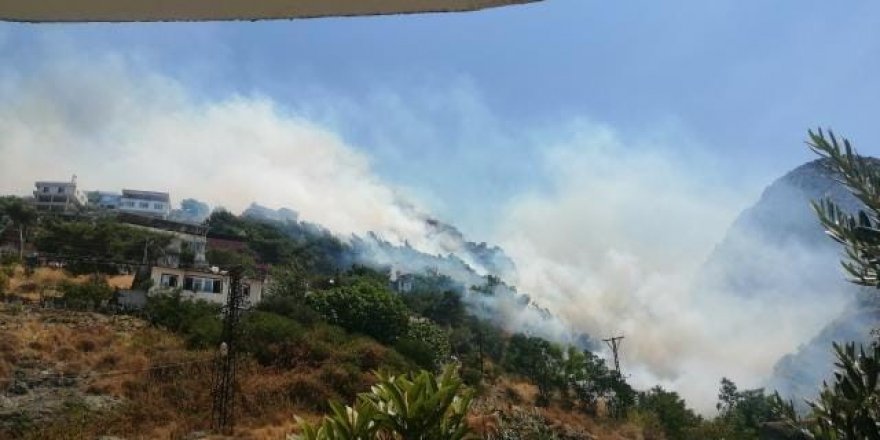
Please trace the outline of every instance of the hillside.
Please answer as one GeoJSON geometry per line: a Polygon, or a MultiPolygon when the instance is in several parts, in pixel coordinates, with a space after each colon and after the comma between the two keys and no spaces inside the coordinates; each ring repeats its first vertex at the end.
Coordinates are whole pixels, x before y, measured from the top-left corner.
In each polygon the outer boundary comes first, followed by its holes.
{"type": "MultiPolygon", "coordinates": [[[[213,352],[194,346],[192,335],[176,334],[137,317],[88,312],[34,308],[0,303],[0,381],[7,394],[0,399],[0,438],[46,439],[67,438],[73,433],[79,438],[94,438],[107,435],[122,438],[207,438],[210,427],[210,395],[213,352]]],[[[380,367],[398,369],[411,367],[404,358],[370,339],[341,333],[328,326],[314,325],[304,334],[288,334],[299,342],[297,348],[289,347],[281,360],[278,348],[272,348],[270,362],[258,352],[240,365],[237,425],[234,437],[249,439],[283,439],[297,429],[293,415],[315,421],[326,408],[327,399],[348,401],[355,392],[362,391],[374,380],[371,370],[380,367]]],[[[587,416],[555,404],[542,409],[531,406],[538,392],[535,386],[515,377],[499,376],[484,385],[470,418],[474,429],[487,435],[493,429],[538,429],[546,433],[556,432],[557,438],[582,438],[616,440],[644,438],[643,428],[636,424],[615,422],[604,417],[587,416]]],[[[65,278],[59,271],[49,275],[44,271],[40,282],[65,278]]]]}
{"type": "Polygon", "coordinates": [[[822,380],[828,377],[833,369],[833,354],[829,349],[832,342],[853,341],[867,343],[871,340],[870,329],[880,321],[876,308],[869,298],[875,295],[873,291],[847,282],[839,263],[842,255],[840,246],[827,237],[810,206],[811,201],[829,198],[849,212],[856,212],[862,205],[830,172],[825,160],[815,160],[798,167],[778,179],[766,188],[758,201],[739,216],[705,263],[694,290],[757,300],[779,306],[782,313],[801,313],[822,319],[795,352],[780,359],[767,383],[768,387],[799,403],[815,397],[822,380]]]}

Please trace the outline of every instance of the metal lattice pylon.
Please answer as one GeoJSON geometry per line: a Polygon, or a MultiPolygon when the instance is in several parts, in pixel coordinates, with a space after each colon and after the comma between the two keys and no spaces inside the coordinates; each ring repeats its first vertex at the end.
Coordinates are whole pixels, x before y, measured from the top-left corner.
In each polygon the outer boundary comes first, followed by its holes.
{"type": "Polygon", "coordinates": [[[240,269],[232,269],[230,273],[230,279],[229,292],[224,312],[222,339],[214,364],[214,373],[212,383],[212,427],[216,433],[231,434],[234,426],[236,382],[236,369],[238,324],[244,304],[244,288],[240,269]]]}

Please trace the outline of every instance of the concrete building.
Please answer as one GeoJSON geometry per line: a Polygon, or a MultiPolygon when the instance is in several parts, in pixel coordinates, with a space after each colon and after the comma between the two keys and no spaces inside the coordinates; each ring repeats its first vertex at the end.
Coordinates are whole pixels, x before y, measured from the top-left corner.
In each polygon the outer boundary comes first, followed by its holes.
{"type": "MultiPolygon", "coordinates": [[[[154,286],[149,290],[151,295],[180,289],[182,295],[190,299],[197,300],[199,299],[220,304],[226,304],[229,295],[230,279],[227,273],[214,270],[196,269],[186,269],[156,266],[151,269],[151,277],[154,286]]],[[[245,306],[251,306],[257,304],[262,298],[269,279],[265,278],[245,278],[243,282],[245,291],[245,306]]]]}
{"type": "Polygon", "coordinates": [[[171,239],[165,250],[165,254],[159,259],[158,264],[169,267],[177,268],[182,266],[202,269],[207,268],[206,252],[207,248],[207,227],[196,224],[178,222],[150,216],[146,216],[124,212],[120,211],[116,217],[117,221],[128,225],[145,229],[159,234],[170,235],[171,239]]]}
{"type": "Polygon", "coordinates": [[[163,219],[167,218],[171,211],[170,197],[168,193],[160,192],[133,190],[124,189],[119,200],[118,211],[158,217],[163,219]]]}
{"type": "Polygon", "coordinates": [[[34,198],[33,202],[36,209],[41,211],[60,212],[67,212],[76,211],[87,205],[87,199],[85,195],[77,186],[77,180],[75,175],[71,180],[67,182],[59,181],[39,181],[35,182],[35,189],[33,193],[34,198]]]}

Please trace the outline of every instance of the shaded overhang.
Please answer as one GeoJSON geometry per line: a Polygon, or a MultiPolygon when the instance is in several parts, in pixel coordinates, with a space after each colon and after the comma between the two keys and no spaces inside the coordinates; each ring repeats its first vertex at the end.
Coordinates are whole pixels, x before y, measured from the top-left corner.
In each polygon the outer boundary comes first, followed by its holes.
{"type": "Polygon", "coordinates": [[[0,0],[0,20],[26,22],[119,22],[253,20],[282,19],[424,13],[429,12],[460,12],[541,1],[537,0],[0,0]]]}

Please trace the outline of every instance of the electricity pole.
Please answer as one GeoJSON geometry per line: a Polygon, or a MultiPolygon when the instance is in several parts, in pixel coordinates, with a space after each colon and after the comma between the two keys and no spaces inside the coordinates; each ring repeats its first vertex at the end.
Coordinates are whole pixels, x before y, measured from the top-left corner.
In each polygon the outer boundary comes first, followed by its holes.
{"type": "Polygon", "coordinates": [[[612,352],[614,360],[614,365],[616,372],[620,375],[621,373],[619,361],[619,347],[625,336],[619,336],[613,337],[606,339],[602,340],[608,345],[612,352]]]}
{"type": "Polygon", "coordinates": [[[234,427],[234,415],[236,386],[237,328],[244,302],[242,275],[241,267],[235,267],[228,272],[230,282],[227,303],[224,309],[224,316],[222,338],[222,342],[215,361],[212,388],[212,426],[215,431],[222,434],[231,434],[234,427]]]}

